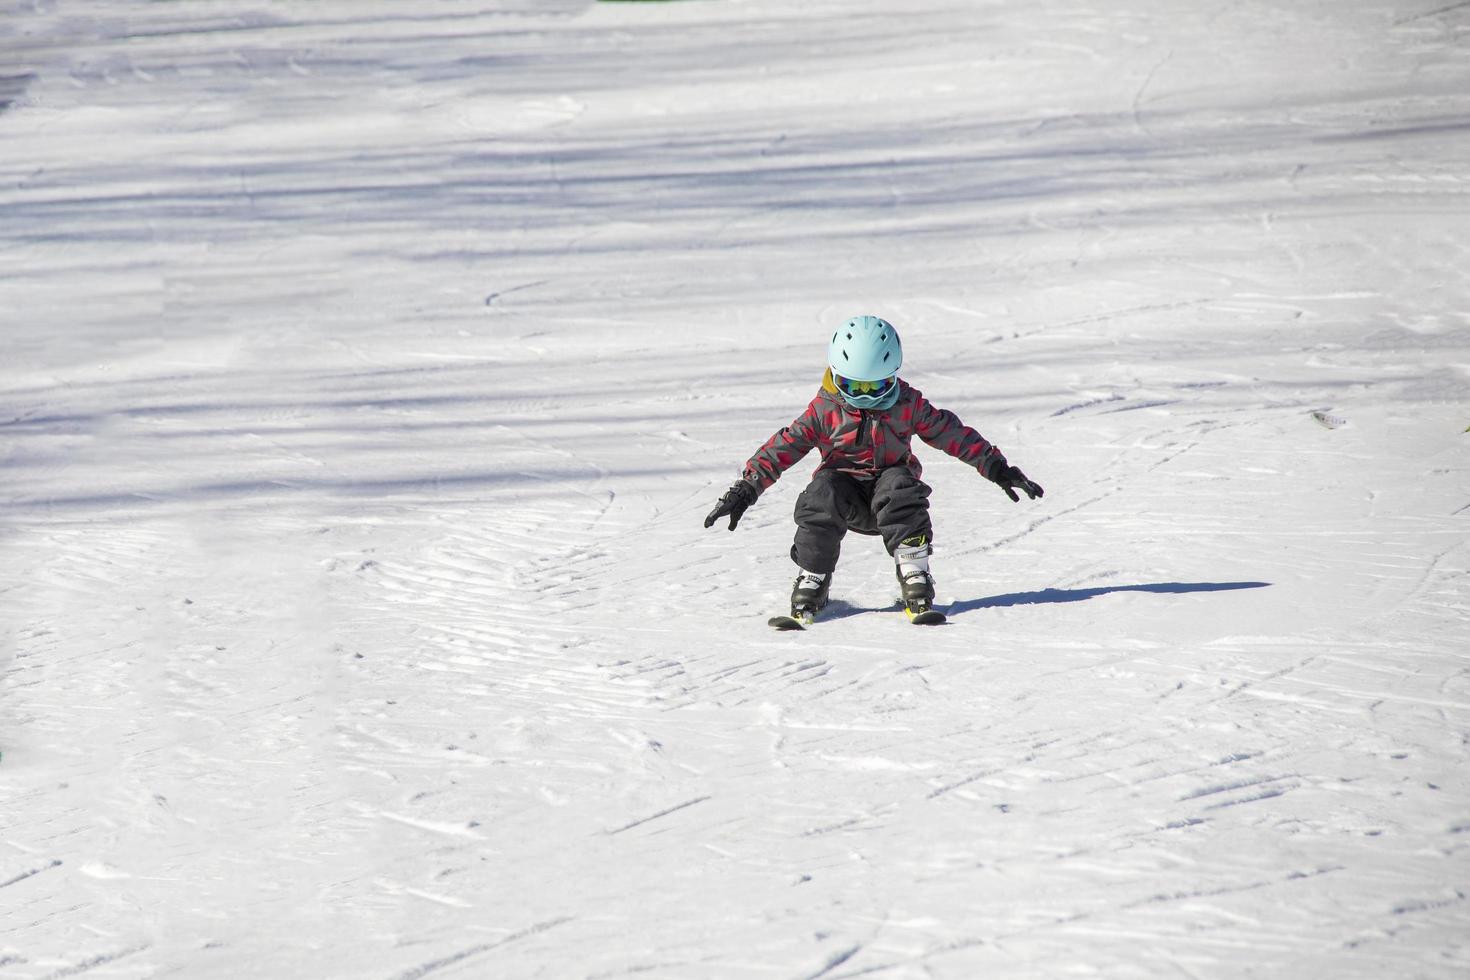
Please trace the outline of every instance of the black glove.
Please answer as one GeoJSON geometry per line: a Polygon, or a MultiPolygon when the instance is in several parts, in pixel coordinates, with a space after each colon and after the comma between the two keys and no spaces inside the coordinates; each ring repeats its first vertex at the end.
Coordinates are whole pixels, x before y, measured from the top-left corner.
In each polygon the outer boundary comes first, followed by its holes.
{"type": "Polygon", "coordinates": [[[1008,464],[999,467],[991,479],[1003,489],[1013,502],[1019,502],[1018,489],[1025,493],[1029,499],[1034,499],[1044,496],[1044,489],[1038,484],[1026,477],[1024,473],[1017,467],[1008,464]]]}
{"type": "Polygon", "coordinates": [[[716,506],[705,519],[704,526],[709,529],[720,517],[730,516],[729,530],[733,531],[746,509],[755,502],[759,494],[755,486],[742,478],[736,481],[723,495],[716,506]]]}

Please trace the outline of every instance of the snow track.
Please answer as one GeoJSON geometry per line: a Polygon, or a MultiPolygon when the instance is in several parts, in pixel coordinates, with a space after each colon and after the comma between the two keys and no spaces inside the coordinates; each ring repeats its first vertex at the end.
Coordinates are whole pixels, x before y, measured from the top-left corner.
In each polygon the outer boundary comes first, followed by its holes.
{"type": "Polygon", "coordinates": [[[1468,7],[1432,3],[1174,5],[1046,3],[713,2],[676,4],[446,0],[430,11],[334,0],[303,5],[0,4],[0,764],[0,977],[456,977],[1463,977],[1470,969],[1470,657],[1470,434],[1470,199],[1468,7]],[[1049,491],[1022,506],[927,447],[944,627],[917,631],[896,611],[891,565],[871,538],[848,540],[826,619],[803,634],[766,629],[790,590],[790,512],[811,460],[767,492],[733,534],[700,523],[743,460],[812,396],[829,325],[860,311],[887,314],[904,332],[908,380],[979,428],[1049,491]]]}

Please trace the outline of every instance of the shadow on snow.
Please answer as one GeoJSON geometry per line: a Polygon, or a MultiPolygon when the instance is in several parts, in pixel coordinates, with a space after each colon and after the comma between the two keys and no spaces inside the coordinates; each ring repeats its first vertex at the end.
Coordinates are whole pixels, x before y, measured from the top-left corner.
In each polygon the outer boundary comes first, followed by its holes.
{"type": "Polygon", "coordinates": [[[1044,589],[1037,591],[1005,594],[955,602],[947,611],[952,616],[979,609],[1035,604],[1078,602],[1105,595],[1122,592],[1140,592],[1160,594],[1177,594],[1228,591],[1268,587],[1272,583],[1256,581],[1234,582],[1156,583],[1071,589],[1044,589]]]}
{"type": "MultiPolygon", "coordinates": [[[[1273,583],[1256,581],[1236,582],[1156,583],[1071,589],[1044,589],[1037,591],[1005,594],[955,602],[947,607],[939,606],[950,617],[981,609],[1036,604],[1080,602],[1099,596],[1122,592],[1142,592],[1160,594],[1177,594],[1228,591],[1268,587],[1273,583]]],[[[864,614],[899,611],[900,605],[897,601],[881,606],[856,604],[843,599],[833,598],[825,608],[821,616],[824,621],[840,620],[864,614]]]]}

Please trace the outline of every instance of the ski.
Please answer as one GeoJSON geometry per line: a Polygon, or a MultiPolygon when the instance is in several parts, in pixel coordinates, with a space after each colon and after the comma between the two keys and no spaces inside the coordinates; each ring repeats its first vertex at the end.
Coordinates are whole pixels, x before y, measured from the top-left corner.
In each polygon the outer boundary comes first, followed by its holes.
{"type": "Polygon", "coordinates": [[[780,631],[803,630],[814,621],[814,617],[809,613],[803,613],[799,615],[779,615],[771,617],[768,621],[769,626],[780,631]]]}
{"type": "MultiPolygon", "coordinates": [[[[804,630],[814,622],[815,616],[810,612],[793,610],[792,614],[772,616],[767,620],[770,627],[779,631],[789,631],[804,630]]],[[[927,626],[947,623],[947,616],[942,611],[932,608],[915,610],[905,605],[902,608],[908,620],[915,625],[927,626]]]]}
{"type": "Polygon", "coordinates": [[[936,609],[930,608],[917,611],[905,606],[904,611],[910,622],[916,625],[940,625],[947,622],[947,618],[944,613],[936,609]]]}

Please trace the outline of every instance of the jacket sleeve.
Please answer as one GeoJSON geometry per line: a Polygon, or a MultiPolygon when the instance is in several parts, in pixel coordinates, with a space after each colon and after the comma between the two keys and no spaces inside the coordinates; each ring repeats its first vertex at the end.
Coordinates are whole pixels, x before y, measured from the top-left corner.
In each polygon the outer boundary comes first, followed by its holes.
{"type": "Polygon", "coordinates": [[[764,492],[788,469],[799,461],[818,444],[820,437],[819,423],[820,415],[818,399],[813,399],[804,412],[791,423],[776,433],[747,461],[742,476],[760,492],[764,492]]]}
{"type": "Polygon", "coordinates": [[[996,473],[1007,465],[1004,455],[977,431],[963,423],[953,412],[935,407],[920,392],[914,391],[914,430],[924,442],[976,468],[985,478],[993,480],[996,473]]]}

